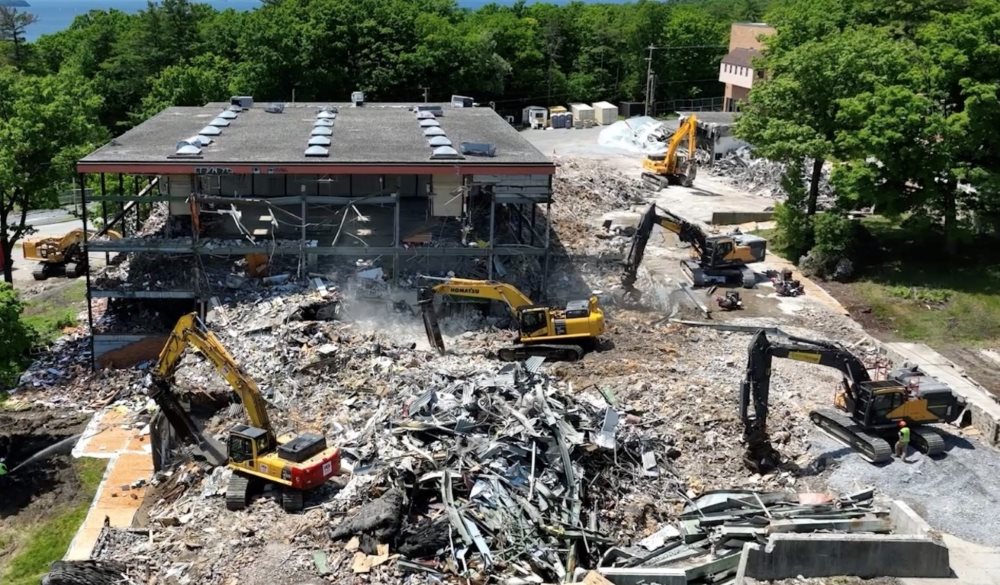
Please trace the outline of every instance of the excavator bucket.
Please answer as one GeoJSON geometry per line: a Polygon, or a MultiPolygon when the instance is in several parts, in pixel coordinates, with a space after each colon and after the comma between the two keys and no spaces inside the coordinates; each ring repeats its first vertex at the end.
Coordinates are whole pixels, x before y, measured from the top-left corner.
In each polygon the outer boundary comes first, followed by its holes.
{"type": "Polygon", "coordinates": [[[228,460],[227,450],[224,444],[207,435],[187,413],[170,390],[159,385],[155,381],[148,389],[148,394],[156,403],[167,420],[177,433],[180,438],[190,440],[196,443],[206,461],[215,466],[220,466],[226,464],[228,460]]]}
{"type": "Polygon", "coordinates": [[[423,320],[428,341],[438,352],[443,354],[445,351],[445,347],[433,303],[434,299],[434,293],[432,289],[428,288],[424,288],[419,291],[418,296],[418,303],[420,306],[423,320]]]}

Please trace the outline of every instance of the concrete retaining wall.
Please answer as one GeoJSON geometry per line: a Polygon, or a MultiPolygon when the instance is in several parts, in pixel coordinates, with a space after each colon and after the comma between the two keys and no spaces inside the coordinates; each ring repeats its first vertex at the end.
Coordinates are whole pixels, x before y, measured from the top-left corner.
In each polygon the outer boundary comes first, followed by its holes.
{"type": "Polygon", "coordinates": [[[764,222],[773,220],[773,211],[753,212],[731,211],[724,211],[722,212],[712,212],[711,224],[716,225],[737,225],[754,222],[764,222]]]}
{"type": "Polygon", "coordinates": [[[864,578],[883,577],[910,577],[943,578],[951,575],[948,549],[925,536],[850,534],[777,534],[769,537],[766,547],[751,543],[745,544],[737,575],[737,584],[743,583],[745,576],[760,580],[775,580],[797,577],[859,576],[864,578]]]}
{"type": "Polygon", "coordinates": [[[890,517],[895,533],[900,534],[920,536],[934,536],[934,532],[930,525],[921,517],[907,504],[899,500],[892,500],[889,507],[890,517]]]}

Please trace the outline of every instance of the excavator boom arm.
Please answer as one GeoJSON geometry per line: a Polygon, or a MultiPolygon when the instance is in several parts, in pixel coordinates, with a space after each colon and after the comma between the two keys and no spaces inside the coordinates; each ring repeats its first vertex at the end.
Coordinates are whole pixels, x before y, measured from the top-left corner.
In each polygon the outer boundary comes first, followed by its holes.
{"type": "Polygon", "coordinates": [[[697,119],[694,114],[689,114],[685,120],[678,128],[672,136],[668,145],[665,159],[669,165],[668,172],[676,172],[677,168],[677,151],[681,143],[686,139],[688,144],[688,156],[694,158],[696,151],[696,137],[697,119]]]}
{"type": "Polygon", "coordinates": [[[838,369],[844,376],[848,390],[857,383],[870,381],[868,370],[860,360],[844,348],[837,344],[791,336],[772,342],[762,329],[754,335],[749,347],[746,374],[741,386],[740,401],[740,414],[747,435],[766,429],[769,401],[769,388],[772,358],[777,357],[812,363],[838,369]],[[752,403],[753,412],[749,411],[752,403]]]}
{"type": "Polygon", "coordinates": [[[504,302],[509,308],[512,314],[517,315],[520,309],[534,304],[528,297],[514,286],[504,283],[493,281],[451,278],[422,292],[424,298],[439,294],[446,294],[455,296],[493,300],[504,302]]]}
{"type": "Polygon", "coordinates": [[[264,430],[273,436],[274,431],[268,416],[265,402],[257,385],[229,353],[219,340],[194,312],[184,316],[178,321],[160,355],[154,371],[154,378],[160,381],[165,381],[172,377],[185,350],[189,346],[195,347],[205,355],[239,397],[253,426],[264,430]]]}
{"type": "Polygon", "coordinates": [[[636,281],[638,269],[641,264],[654,225],[658,225],[678,235],[680,240],[693,246],[700,256],[706,248],[706,236],[700,227],[668,211],[651,204],[640,220],[633,237],[628,255],[626,259],[622,282],[626,288],[631,288],[636,281]]]}

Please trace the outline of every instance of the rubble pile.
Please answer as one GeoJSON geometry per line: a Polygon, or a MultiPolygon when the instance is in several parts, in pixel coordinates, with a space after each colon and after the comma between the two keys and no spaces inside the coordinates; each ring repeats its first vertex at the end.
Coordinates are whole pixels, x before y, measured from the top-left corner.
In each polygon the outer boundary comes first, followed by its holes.
{"type": "Polygon", "coordinates": [[[771,534],[827,532],[854,533],[891,533],[892,527],[888,507],[874,504],[873,490],[869,489],[838,498],[826,493],[762,492],[743,490],[729,490],[708,492],[690,501],[676,523],[666,524],[634,545],[614,548],[604,555],[599,571],[612,580],[642,576],[651,568],[677,569],[683,572],[688,582],[717,583],[733,576],[737,570],[744,544],[761,541],[771,534]]]}
{"type": "Polygon", "coordinates": [[[623,210],[644,203],[650,195],[639,180],[623,176],[620,172],[597,164],[585,164],[575,161],[568,161],[561,165],[553,183],[553,204],[552,208],[553,228],[562,246],[571,254],[592,253],[595,243],[600,243],[595,237],[603,231],[599,220],[608,211],[623,210]]]}
{"type": "MultiPolygon", "coordinates": [[[[784,200],[787,196],[781,183],[787,166],[783,163],[755,156],[750,148],[744,147],[727,155],[710,166],[705,167],[712,176],[719,177],[746,192],[780,200],[784,200]]],[[[827,204],[832,204],[835,196],[830,180],[830,172],[828,167],[824,167],[820,180],[818,201],[827,204]]],[[[807,159],[803,165],[802,184],[807,188],[811,179],[812,159],[807,159]]]]}

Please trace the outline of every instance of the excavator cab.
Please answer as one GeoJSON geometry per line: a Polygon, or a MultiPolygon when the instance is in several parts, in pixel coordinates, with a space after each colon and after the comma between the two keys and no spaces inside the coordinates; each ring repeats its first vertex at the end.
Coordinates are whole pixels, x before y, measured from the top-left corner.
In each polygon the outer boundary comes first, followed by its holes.
{"type": "Polygon", "coordinates": [[[528,307],[520,311],[519,318],[519,329],[522,338],[527,338],[548,335],[548,324],[551,318],[549,308],[545,307],[528,307]]]}
{"type": "Polygon", "coordinates": [[[262,429],[241,424],[233,427],[230,431],[227,447],[231,463],[239,466],[253,468],[259,453],[267,452],[268,433],[262,429]]]}

